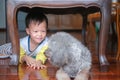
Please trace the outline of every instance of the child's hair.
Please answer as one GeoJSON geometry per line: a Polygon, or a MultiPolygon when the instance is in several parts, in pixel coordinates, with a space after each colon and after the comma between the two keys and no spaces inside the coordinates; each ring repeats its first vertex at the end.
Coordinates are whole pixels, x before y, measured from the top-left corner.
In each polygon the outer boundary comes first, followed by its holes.
{"type": "Polygon", "coordinates": [[[26,20],[26,27],[28,28],[30,23],[33,22],[35,22],[39,24],[44,21],[45,21],[47,25],[46,28],[48,28],[48,20],[46,16],[46,14],[45,16],[42,12],[38,11],[33,11],[35,10],[31,11],[30,11],[26,17],[25,22],[26,20]]]}

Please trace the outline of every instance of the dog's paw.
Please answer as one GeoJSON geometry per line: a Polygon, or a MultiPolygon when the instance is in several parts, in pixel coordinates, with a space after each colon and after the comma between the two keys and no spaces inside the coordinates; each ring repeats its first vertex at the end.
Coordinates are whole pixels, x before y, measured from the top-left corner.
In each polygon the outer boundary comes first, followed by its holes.
{"type": "Polygon", "coordinates": [[[79,75],[78,73],[74,80],[88,80],[89,78],[88,74],[83,74],[85,73],[82,74],[81,72],[79,75]]]}
{"type": "Polygon", "coordinates": [[[71,80],[67,73],[66,73],[61,69],[59,69],[56,74],[56,76],[57,80],[71,80]]]}

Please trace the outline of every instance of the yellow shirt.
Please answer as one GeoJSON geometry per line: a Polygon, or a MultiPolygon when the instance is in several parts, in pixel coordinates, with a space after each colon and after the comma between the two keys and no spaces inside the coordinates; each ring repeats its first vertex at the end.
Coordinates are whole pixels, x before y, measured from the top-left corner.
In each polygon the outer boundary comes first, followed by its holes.
{"type": "MultiPolygon", "coordinates": [[[[42,61],[43,65],[44,64],[47,58],[46,57],[44,53],[48,46],[46,46],[48,45],[44,46],[36,56],[36,60],[38,60],[42,61]]],[[[26,55],[25,51],[21,46],[20,48],[20,61],[21,63],[21,58],[25,55],[26,55]]]]}
{"type": "MultiPolygon", "coordinates": [[[[37,47],[38,48],[34,50],[36,51],[32,51],[35,53],[35,59],[38,60],[39,60],[44,64],[47,58],[46,57],[44,53],[47,48],[48,48],[47,39],[47,38],[37,47]]],[[[29,42],[29,36],[27,36],[23,38],[20,40],[20,60],[19,60],[21,63],[21,58],[25,55],[29,55],[31,53],[28,48],[29,48],[29,44],[28,46],[29,42]]]]}

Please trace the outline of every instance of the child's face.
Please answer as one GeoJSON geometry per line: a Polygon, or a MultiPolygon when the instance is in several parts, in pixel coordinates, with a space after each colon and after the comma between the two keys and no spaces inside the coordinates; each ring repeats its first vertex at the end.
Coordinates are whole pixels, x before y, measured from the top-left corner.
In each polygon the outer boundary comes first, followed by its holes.
{"type": "Polygon", "coordinates": [[[45,39],[47,31],[46,29],[47,25],[45,21],[43,21],[43,22],[39,24],[35,22],[31,22],[29,25],[29,28],[26,28],[26,31],[29,36],[30,34],[31,41],[30,39],[31,43],[36,44],[38,44],[45,39]]]}

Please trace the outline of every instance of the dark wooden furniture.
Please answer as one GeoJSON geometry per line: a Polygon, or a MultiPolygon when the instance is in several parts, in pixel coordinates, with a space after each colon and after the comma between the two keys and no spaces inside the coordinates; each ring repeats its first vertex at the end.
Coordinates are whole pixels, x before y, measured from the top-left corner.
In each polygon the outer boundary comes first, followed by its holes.
{"type": "Polygon", "coordinates": [[[83,16],[83,34],[85,38],[85,31],[87,23],[87,15],[95,12],[100,11],[102,16],[101,17],[101,26],[99,38],[98,52],[100,65],[100,70],[102,71],[106,71],[108,70],[108,66],[109,64],[106,57],[105,53],[107,40],[109,28],[110,23],[111,11],[111,0],[7,0],[7,24],[9,33],[13,48],[12,47],[13,53],[17,53],[15,54],[19,55],[19,40],[18,31],[17,22],[16,18],[18,10],[22,7],[27,8],[35,8],[35,7],[43,9],[40,11],[43,11],[47,13],[51,13],[55,11],[56,11],[55,13],[59,14],[63,13],[67,14],[71,12],[74,13],[78,12],[79,13],[83,16]]]}
{"type": "Polygon", "coordinates": [[[118,61],[120,61],[120,2],[116,2],[114,3],[113,4],[113,8],[115,9],[116,13],[116,18],[115,16],[116,20],[116,24],[117,36],[118,45],[117,48],[118,46],[116,59],[118,61]]]}

